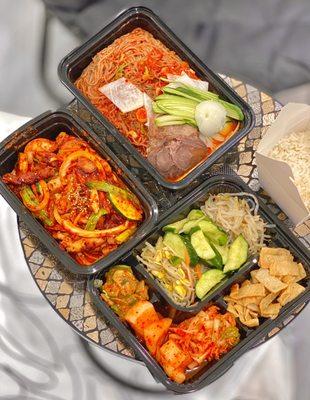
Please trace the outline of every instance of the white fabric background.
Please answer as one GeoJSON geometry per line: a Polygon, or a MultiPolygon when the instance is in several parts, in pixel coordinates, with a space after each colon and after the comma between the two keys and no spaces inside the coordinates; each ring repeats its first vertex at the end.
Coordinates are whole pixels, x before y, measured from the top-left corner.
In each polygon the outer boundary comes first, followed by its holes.
{"type": "MultiPolygon", "coordinates": [[[[81,348],[78,337],[52,309],[42,296],[31,277],[24,259],[17,231],[16,216],[7,203],[0,196],[0,399],[47,399],[58,400],[133,399],[150,399],[156,397],[126,390],[120,387],[97,371],[81,348]]],[[[179,397],[189,399],[205,399],[219,400],[223,399],[270,400],[305,400],[310,398],[309,362],[310,354],[310,307],[307,307],[297,319],[278,335],[267,343],[247,353],[221,378],[206,388],[197,393],[179,397]]],[[[146,369],[141,365],[122,359],[98,348],[97,353],[113,370],[133,381],[158,387],[146,369]]],[[[0,140],[23,123],[27,118],[13,116],[0,112],[0,140]]]]}

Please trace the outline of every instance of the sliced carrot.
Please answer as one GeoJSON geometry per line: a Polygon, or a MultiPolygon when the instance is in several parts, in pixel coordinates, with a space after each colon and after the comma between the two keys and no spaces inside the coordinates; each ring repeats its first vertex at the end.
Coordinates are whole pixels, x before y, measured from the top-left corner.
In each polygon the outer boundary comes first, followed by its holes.
{"type": "Polygon", "coordinates": [[[147,115],[146,111],[144,107],[141,107],[143,108],[139,108],[136,112],[136,114],[137,120],[141,123],[145,123],[147,120],[147,115]]]}

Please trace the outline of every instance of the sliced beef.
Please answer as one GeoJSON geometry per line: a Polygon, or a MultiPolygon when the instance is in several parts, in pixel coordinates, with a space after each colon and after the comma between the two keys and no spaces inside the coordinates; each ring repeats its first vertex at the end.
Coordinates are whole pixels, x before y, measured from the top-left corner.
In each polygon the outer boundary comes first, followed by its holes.
{"type": "Polygon", "coordinates": [[[150,142],[155,140],[159,140],[176,137],[198,137],[199,131],[194,127],[186,124],[182,125],[173,125],[161,127],[157,127],[152,119],[149,126],[148,135],[150,142]]]}
{"type": "Polygon", "coordinates": [[[208,156],[208,149],[204,143],[197,137],[188,137],[176,136],[174,137],[169,137],[166,139],[158,141],[152,146],[150,146],[148,154],[148,159],[155,168],[165,177],[169,179],[175,180],[184,174],[188,170],[192,168],[208,156]]]}

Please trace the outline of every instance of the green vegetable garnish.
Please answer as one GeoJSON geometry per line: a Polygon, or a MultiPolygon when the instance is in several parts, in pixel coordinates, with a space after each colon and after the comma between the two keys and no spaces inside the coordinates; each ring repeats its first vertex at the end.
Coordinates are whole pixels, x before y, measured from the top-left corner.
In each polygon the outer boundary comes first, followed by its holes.
{"type": "Polygon", "coordinates": [[[181,264],[182,263],[182,259],[181,258],[176,256],[172,256],[169,260],[172,265],[176,267],[177,266],[181,264]]]}
{"type": "MultiPolygon", "coordinates": [[[[28,186],[24,186],[20,192],[20,194],[22,198],[25,205],[27,206],[27,203],[31,207],[36,207],[40,204],[39,203],[30,187],[28,186]]],[[[50,226],[54,225],[53,224],[45,210],[40,210],[39,212],[35,214],[38,218],[42,220],[46,225],[50,226]]]]}
{"type": "Polygon", "coordinates": [[[195,119],[195,110],[197,105],[206,100],[212,100],[221,104],[225,109],[227,113],[227,117],[240,121],[244,119],[243,113],[239,106],[225,101],[219,98],[217,94],[207,91],[202,90],[180,83],[180,86],[176,88],[172,88],[168,86],[164,87],[163,90],[164,94],[156,97],[153,103],[153,111],[157,114],[164,114],[157,117],[155,120],[156,125],[160,127],[161,126],[189,124],[197,128],[197,123],[195,119]]]}
{"type": "Polygon", "coordinates": [[[235,341],[239,341],[240,337],[240,335],[239,331],[237,327],[235,327],[229,326],[231,327],[227,327],[223,333],[222,336],[223,339],[229,339],[231,338],[237,340],[235,341]]]}
{"type": "Polygon", "coordinates": [[[103,208],[102,208],[96,213],[91,214],[86,224],[85,229],[85,230],[89,230],[92,231],[96,229],[96,226],[98,222],[101,217],[102,216],[107,214],[107,211],[103,208]]]}

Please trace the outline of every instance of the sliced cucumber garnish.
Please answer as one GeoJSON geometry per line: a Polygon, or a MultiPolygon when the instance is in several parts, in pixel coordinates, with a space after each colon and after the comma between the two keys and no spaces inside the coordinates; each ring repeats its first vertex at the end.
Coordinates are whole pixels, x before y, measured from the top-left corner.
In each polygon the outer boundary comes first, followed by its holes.
{"type": "Polygon", "coordinates": [[[187,221],[187,218],[180,220],[175,222],[171,224],[169,224],[163,227],[162,230],[165,232],[170,232],[177,233],[182,229],[184,225],[187,221]]]}
{"type": "Polygon", "coordinates": [[[164,237],[163,242],[163,244],[169,248],[175,256],[176,256],[180,258],[184,261],[189,262],[189,255],[185,244],[180,235],[171,232],[167,232],[164,237]]]}
{"type": "Polygon", "coordinates": [[[228,236],[226,232],[214,224],[213,222],[204,220],[199,222],[199,226],[203,232],[207,237],[211,241],[220,245],[224,245],[226,244],[228,240],[228,236]]]}
{"type": "Polygon", "coordinates": [[[216,269],[211,269],[202,274],[201,278],[198,281],[195,288],[195,291],[198,298],[201,299],[215,286],[225,278],[225,274],[220,270],[216,269]]]}
{"type": "Polygon", "coordinates": [[[194,232],[191,236],[191,243],[197,254],[200,258],[206,261],[213,259],[216,255],[214,251],[210,245],[208,241],[204,235],[201,229],[194,232]]]}
{"type": "Polygon", "coordinates": [[[230,272],[238,269],[246,262],[248,255],[248,244],[247,242],[242,235],[239,235],[234,241],[230,247],[229,250],[228,255],[228,259],[224,267],[224,273],[230,272]]]}

